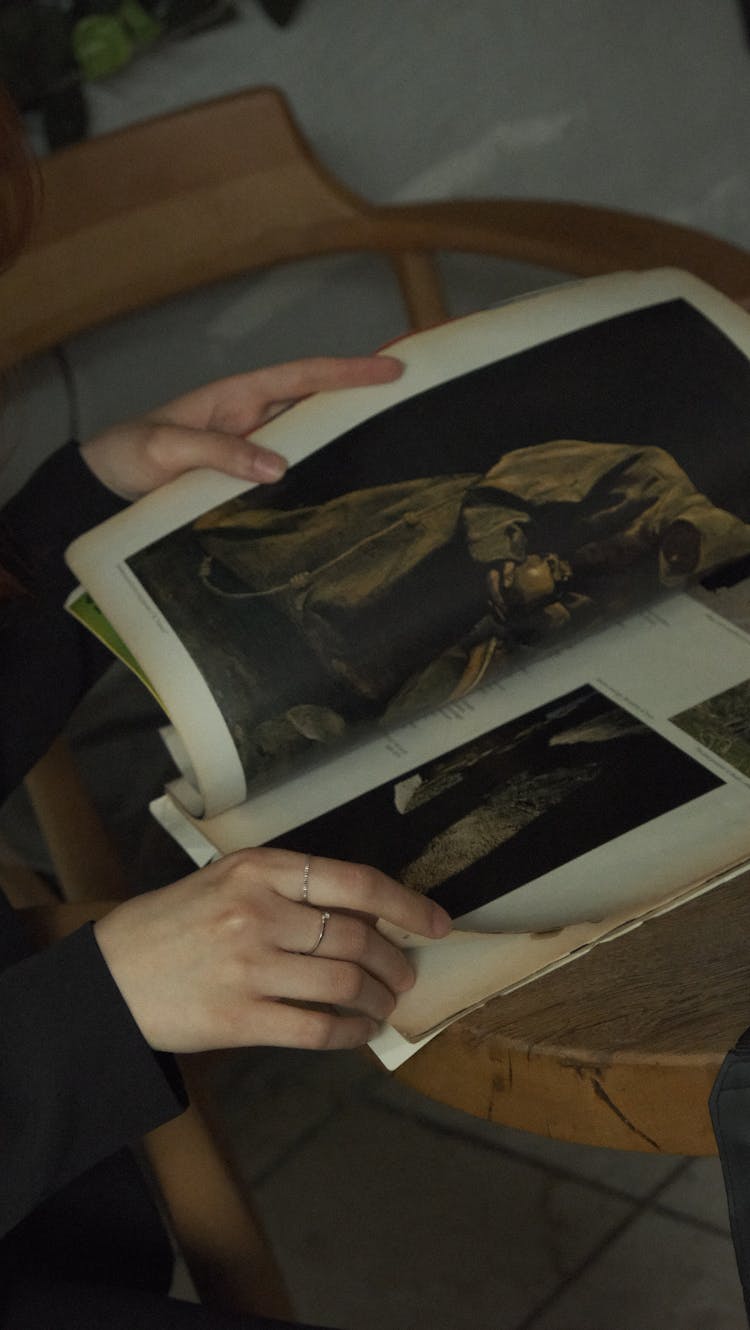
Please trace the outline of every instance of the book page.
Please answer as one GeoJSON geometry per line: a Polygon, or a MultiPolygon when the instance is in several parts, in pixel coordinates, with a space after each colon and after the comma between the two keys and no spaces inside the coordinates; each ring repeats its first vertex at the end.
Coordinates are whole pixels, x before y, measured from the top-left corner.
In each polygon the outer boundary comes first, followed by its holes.
{"type": "Polygon", "coordinates": [[[712,566],[750,554],[745,424],[750,415],[749,317],[692,277],[663,270],[576,283],[406,339],[395,348],[407,367],[398,383],[315,397],[257,433],[296,463],[279,486],[254,488],[205,473],[189,475],[74,544],[70,563],[152,681],[180,737],[192,777],[182,797],[209,816],[243,801],[247,793],[356,743],[366,730],[390,731],[411,716],[471,697],[482,683],[512,674],[518,661],[616,619],[712,566]]]}
{"type": "Polygon", "coordinates": [[[430,717],[421,718],[282,786],[214,819],[192,822],[171,802],[172,833],[192,852],[184,836],[197,836],[204,856],[268,842],[303,853],[368,862],[441,902],[458,922],[451,938],[413,951],[419,983],[400,1000],[393,1024],[413,1039],[447,1018],[562,962],[581,950],[726,879],[748,860],[750,846],[750,579],[741,583],[672,596],[586,640],[561,648],[430,717]]]}

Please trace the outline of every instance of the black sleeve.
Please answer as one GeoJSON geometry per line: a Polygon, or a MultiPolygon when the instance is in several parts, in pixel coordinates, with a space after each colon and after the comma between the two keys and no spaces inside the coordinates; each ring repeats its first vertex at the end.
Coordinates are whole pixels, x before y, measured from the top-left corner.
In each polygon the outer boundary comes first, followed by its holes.
{"type": "MultiPolygon", "coordinates": [[[[0,1190],[0,1232],[14,1226],[45,1197],[92,1165],[180,1112],[187,1101],[173,1060],[153,1052],[140,1033],[104,961],[91,926],[32,956],[19,917],[0,892],[0,1135],[3,1163],[0,1190]]],[[[72,710],[112,658],[62,607],[75,582],[62,557],[68,542],[125,506],[93,477],[72,443],[51,457],[0,514],[3,562],[24,586],[24,594],[0,602],[0,800],[14,788],[62,728],[72,710]]]]}
{"type": "Polygon", "coordinates": [[[0,697],[3,703],[0,724],[0,802],[15,788],[61,730],[79,701],[112,659],[108,652],[63,609],[64,601],[75,582],[64,561],[64,550],[74,538],[123,508],[125,503],[99,483],[81,459],[77,445],[71,443],[51,456],[1,513],[2,559],[24,587],[23,594],[0,601],[0,697]]]}
{"type": "MultiPolygon", "coordinates": [[[[12,963],[0,975],[0,1129],[3,1163],[0,1191],[0,1233],[7,1232],[49,1195],[99,1161],[179,1113],[187,1101],[173,1059],[155,1054],[143,1039],[101,955],[91,924],[48,949],[12,963]]],[[[13,912],[0,895],[0,929],[14,928],[13,912]]]]}

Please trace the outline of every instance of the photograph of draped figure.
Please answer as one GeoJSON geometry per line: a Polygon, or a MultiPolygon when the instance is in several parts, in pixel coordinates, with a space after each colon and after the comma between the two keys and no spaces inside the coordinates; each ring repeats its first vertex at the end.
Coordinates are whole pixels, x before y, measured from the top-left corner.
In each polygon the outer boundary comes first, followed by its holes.
{"type": "Polygon", "coordinates": [[[465,696],[484,680],[577,631],[623,614],[715,567],[750,555],[747,496],[721,477],[745,470],[750,374],[745,357],[699,313],[678,299],[609,320],[483,367],[402,402],[341,436],[297,465],[279,486],[253,489],[130,557],[128,564],[180,637],[208,682],[236,744],[248,783],[347,738],[366,723],[387,726],[465,696]],[[722,472],[712,470],[717,435],[722,439],[722,472]]]}

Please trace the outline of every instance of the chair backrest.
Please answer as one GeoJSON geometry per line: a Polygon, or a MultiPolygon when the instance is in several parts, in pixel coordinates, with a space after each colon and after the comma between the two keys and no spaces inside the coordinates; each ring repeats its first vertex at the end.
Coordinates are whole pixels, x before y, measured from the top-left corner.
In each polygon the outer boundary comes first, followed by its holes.
{"type": "Polygon", "coordinates": [[[320,163],[295,122],[280,91],[263,87],[206,103],[70,147],[41,162],[44,212],[27,254],[0,281],[3,318],[0,333],[0,370],[78,332],[210,282],[297,259],[343,252],[378,251],[392,260],[406,301],[409,327],[420,328],[441,320],[445,312],[432,255],[441,250],[482,253],[577,275],[672,264],[690,270],[737,299],[750,297],[750,255],[717,238],[672,223],[581,204],[531,200],[469,200],[394,206],[373,206],[346,188],[320,163]]]}

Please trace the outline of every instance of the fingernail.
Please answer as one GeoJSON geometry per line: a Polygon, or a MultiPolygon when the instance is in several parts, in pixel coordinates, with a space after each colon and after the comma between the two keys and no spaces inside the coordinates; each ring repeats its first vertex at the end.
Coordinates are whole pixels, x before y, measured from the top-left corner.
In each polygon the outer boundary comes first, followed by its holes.
{"type": "Polygon", "coordinates": [[[282,478],[287,469],[286,459],[279,455],[269,451],[264,451],[255,457],[252,466],[254,477],[264,482],[273,482],[282,478]]]}
{"type": "Polygon", "coordinates": [[[404,992],[409,991],[414,985],[416,981],[416,974],[413,968],[410,965],[398,985],[398,992],[404,992]]]}
{"type": "Polygon", "coordinates": [[[439,905],[433,903],[433,934],[436,936],[444,936],[452,930],[453,922],[449,914],[439,905]]]}

